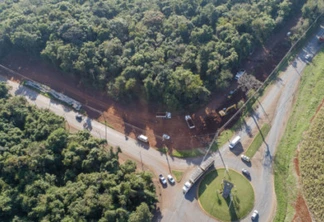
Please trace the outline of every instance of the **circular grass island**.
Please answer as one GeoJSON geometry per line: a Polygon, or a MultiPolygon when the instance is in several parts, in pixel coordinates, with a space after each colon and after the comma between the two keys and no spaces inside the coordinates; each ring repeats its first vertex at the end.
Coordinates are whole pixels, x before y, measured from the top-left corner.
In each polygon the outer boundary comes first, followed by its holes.
{"type": "Polygon", "coordinates": [[[236,171],[230,170],[226,173],[225,169],[218,169],[210,172],[206,174],[199,185],[198,198],[200,205],[204,210],[206,212],[213,217],[222,221],[229,221],[238,220],[245,217],[252,209],[254,205],[254,191],[248,179],[236,171]],[[223,184],[223,180],[230,182],[233,186],[228,197],[224,198],[222,194],[224,185],[223,184]]]}

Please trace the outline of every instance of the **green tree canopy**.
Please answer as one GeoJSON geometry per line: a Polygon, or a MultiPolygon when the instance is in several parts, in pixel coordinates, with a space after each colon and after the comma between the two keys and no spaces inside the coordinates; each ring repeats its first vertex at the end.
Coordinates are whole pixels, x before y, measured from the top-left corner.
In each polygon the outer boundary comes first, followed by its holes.
{"type": "Polygon", "coordinates": [[[27,104],[26,100],[21,97],[6,98],[7,90],[5,84],[0,83],[0,91],[3,95],[0,102],[0,221],[132,221],[151,221],[152,217],[151,211],[155,208],[156,199],[152,176],[147,172],[136,172],[136,164],[129,160],[119,165],[118,156],[120,149],[115,150],[111,147],[105,147],[103,141],[92,137],[88,131],[82,131],[75,134],[69,134],[64,128],[64,123],[63,119],[46,110],[39,110],[27,104]]]}

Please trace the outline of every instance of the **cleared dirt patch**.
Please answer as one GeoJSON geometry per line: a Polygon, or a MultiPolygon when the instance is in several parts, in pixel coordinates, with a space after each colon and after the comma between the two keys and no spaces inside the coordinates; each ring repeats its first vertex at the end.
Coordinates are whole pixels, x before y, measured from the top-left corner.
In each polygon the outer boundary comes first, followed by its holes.
{"type": "Polygon", "coordinates": [[[312,221],[311,215],[310,214],[305,200],[301,192],[300,176],[299,159],[299,151],[297,150],[295,158],[293,159],[295,171],[297,175],[298,179],[298,195],[294,206],[295,208],[295,214],[292,220],[292,222],[303,222],[312,221]]]}
{"type": "Polygon", "coordinates": [[[292,221],[293,222],[308,222],[312,221],[312,219],[309,212],[305,201],[302,195],[299,193],[295,204],[295,208],[296,212],[292,221]]]}
{"type": "MultiPolygon", "coordinates": [[[[238,102],[244,96],[239,94],[234,96],[229,101],[227,98],[227,92],[216,92],[212,94],[211,100],[205,107],[201,108],[194,113],[187,113],[184,112],[172,113],[172,120],[167,120],[157,119],[154,114],[159,111],[170,111],[157,106],[156,104],[148,104],[144,101],[129,102],[124,104],[115,102],[106,96],[104,92],[89,87],[87,82],[81,82],[79,77],[73,76],[67,73],[63,73],[52,65],[38,58],[19,52],[12,52],[2,61],[3,65],[11,69],[20,73],[26,77],[46,85],[75,99],[82,103],[85,110],[90,117],[105,122],[114,129],[127,135],[134,138],[140,134],[148,135],[151,146],[160,148],[166,145],[170,150],[175,149],[183,150],[201,147],[206,147],[213,137],[216,130],[230,118],[230,115],[221,118],[218,114],[219,110],[238,102]],[[191,114],[196,126],[195,129],[190,130],[186,124],[183,116],[191,114]],[[162,141],[162,135],[165,133],[171,136],[171,140],[167,141],[162,141]]],[[[272,70],[285,54],[289,47],[288,41],[285,37],[286,32],[298,22],[299,14],[296,17],[286,24],[285,29],[275,33],[270,39],[268,43],[256,50],[242,65],[250,73],[254,73],[258,79],[263,80],[270,74],[272,70]]],[[[21,77],[10,74],[8,77],[20,81],[21,77]]],[[[231,91],[237,87],[237,83],[233,82],[230,88],[231,91]]],[[[2,74],[9,74],[2,71],[2,74]]],[[[231,127],[230,123],[227,127],[231,127]]]]}

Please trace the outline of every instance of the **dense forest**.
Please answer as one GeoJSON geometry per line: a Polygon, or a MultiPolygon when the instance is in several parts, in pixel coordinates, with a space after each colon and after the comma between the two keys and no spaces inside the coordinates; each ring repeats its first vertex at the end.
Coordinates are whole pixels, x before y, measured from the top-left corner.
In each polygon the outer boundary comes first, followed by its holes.
{"type": "Polygon", "coordinates": [[[156,202],[155,190],[151,176],[148,172],[136,172],[135,162],[127,161],[120,165],[118,161],[118,154],[121,150],[114,152],[112,148],[105,150],[106,141],[93,138],[87,131],[82,131],[75,134],[69,134],[64,128],[65,124],[63,119],[46,110],[39,110],[29,105],[23,97],[8,97],[7,90],[4,84],[0,82],[0,221],[109,221],[150,222],[152,218],[152,212],[156,202]]]}
{"type": "MultiPolygon", "coordinates": [[[[66,73],[79,76],[83,82],[106,92],[114,99],[123,101],[140,97],[150,101],[157,101],[170,107],[177,109],[184,105],[205,103],[212,92],[226,88],[233,77],[233,72],[239,68],[241,61],[249,55],[255,46],[261,44],[304,4],[305,0],[149,0],[26,0],[4,0],[0,5],[0,50],[2,54],[11,48],[22,49],[32,54],[41,56],[57,66],[66,73]]],[[[303,15],[313,19],[323,10],[323,0],[309,0],[302,9],[303,15]]]]}

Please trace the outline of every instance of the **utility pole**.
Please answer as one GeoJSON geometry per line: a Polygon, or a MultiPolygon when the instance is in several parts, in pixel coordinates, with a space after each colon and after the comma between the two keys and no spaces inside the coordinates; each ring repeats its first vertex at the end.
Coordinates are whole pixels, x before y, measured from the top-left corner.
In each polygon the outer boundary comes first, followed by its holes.
{"type": "Polygon", "coordinates": [[[103,113],[103,115],[105,123],[105,137],[106,143],[108,143],[107,138],[107,125],[106,118],[103,113]]]}
{"type": "Polygon", "coordinates": [[[142,171],[144,171],[142,158],[141,151],[139,152],[141,161],[142,171]]]}

